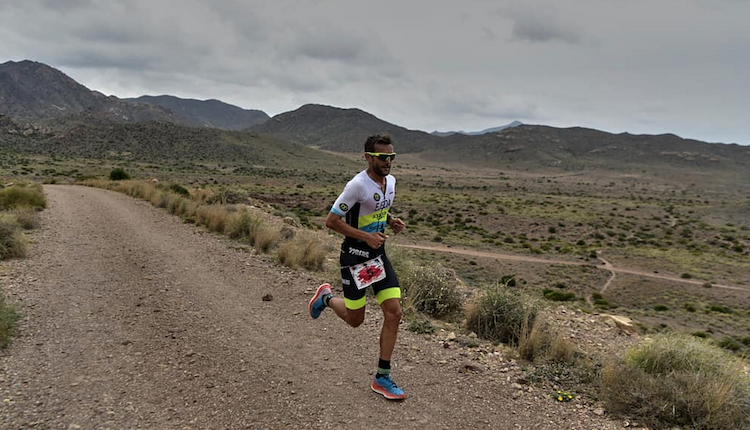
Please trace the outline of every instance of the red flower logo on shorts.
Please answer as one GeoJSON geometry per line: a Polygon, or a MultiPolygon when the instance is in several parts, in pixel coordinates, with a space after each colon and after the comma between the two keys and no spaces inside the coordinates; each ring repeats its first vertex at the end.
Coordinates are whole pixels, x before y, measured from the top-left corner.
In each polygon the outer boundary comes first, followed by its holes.
{"type": "Polygon", "coordinates": [[[363,284],[369,283],[371,280],[380,276],[383,271],[383,269],[379,267],[375,266],[368,266],[362,270],[358,272],[358,277],[359,281],[363,284]]]}

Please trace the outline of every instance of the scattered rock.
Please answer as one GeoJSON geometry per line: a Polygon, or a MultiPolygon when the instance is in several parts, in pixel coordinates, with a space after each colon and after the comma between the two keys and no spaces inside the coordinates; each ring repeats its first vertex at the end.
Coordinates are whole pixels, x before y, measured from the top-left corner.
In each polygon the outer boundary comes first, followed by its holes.
{"type": "Polygon", "coordinates": [[[273,300],[273,296],[271,294],[267,294],[262,297],[262,301],[271,301],[273,300]]]}

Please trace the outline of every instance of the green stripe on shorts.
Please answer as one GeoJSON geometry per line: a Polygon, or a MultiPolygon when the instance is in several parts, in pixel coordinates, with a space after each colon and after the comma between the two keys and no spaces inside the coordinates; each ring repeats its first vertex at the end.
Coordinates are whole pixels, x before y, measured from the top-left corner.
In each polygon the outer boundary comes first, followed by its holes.
{"type": "Polygon", "coordinates": [[[347,298],[344,298],[346,308],[350,310],[357,310],[362,308],[366,306],[366,297],[364,296],[361,298],[356,300],[352,300],[347,298]]]}
{"type": "Polygon", "coordinates": [[[401,291],[399,287],[391,287],[380,291],[376,293],[376,297],[378,305],[381,305],[385,301],[389,299],[395,298],[400,299],[401,297],[401,291]]]}

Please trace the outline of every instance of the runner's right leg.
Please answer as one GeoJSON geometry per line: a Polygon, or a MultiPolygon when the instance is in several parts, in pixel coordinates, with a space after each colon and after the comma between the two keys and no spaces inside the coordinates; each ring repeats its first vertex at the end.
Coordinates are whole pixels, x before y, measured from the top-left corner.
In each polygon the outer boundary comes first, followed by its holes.
{"type": "Polygon", "coordinates": [[[329,307],[342,319],[348,324],[353,327],[358,327],[364,321],[365,315],[365,306],[358,309],[348,309],[344,299],[334,297],[329,300],[329,307]]]}

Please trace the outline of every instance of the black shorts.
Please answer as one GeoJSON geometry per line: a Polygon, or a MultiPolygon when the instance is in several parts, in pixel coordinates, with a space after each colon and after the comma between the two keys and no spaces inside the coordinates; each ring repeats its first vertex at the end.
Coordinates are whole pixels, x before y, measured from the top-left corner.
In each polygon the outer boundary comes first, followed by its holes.
{"type": "Polygon", "coordinates": [[[393,298],[401,299],[401,293],[397,276],[383,248],[374,251],[370,248],[364,249],[344,244],[341,250],[340,260],[341,268],[341,275],[345,301],[347,309],[356,310],[365,307],[366,303],[365,293],[367,288],[372,288],[379,305],[386,300],[393,298]],[[350,267],[364,262],[376,257],[381,256],[386,273],[385,278],[363,289],[358,289],[353,278],[350,267]]]}

